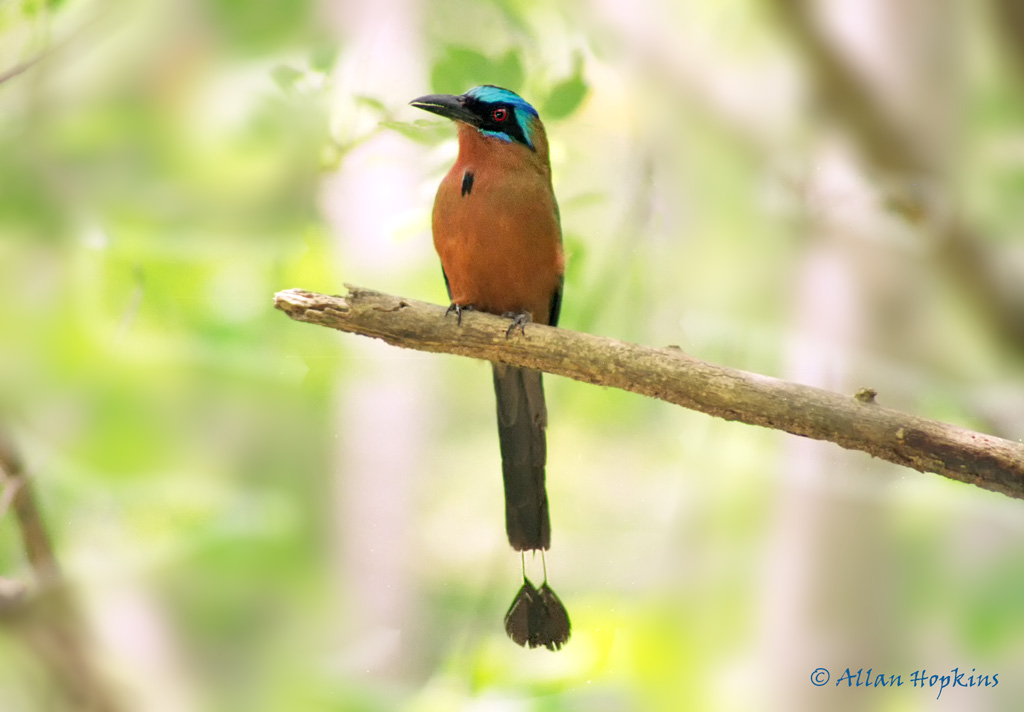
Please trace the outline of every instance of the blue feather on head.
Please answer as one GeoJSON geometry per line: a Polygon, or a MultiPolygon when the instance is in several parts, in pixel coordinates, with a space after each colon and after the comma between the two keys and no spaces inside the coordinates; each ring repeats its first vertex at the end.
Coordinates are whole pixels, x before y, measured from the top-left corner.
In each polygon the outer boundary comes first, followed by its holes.
{"type": "MultiPolygon", "coordinates": [[[[521,134],[521,141],[530,148],[534,148],[532,139],[534,130],[533,125],[534,120],[540,118],[537,110],[525,100],[513,91],[492,85],[481,85],[468,90],[463,96],[470,100],[489,105],[503,105],[511,107],[521,134]]],[[[492,130],[481,126],[481,132],[508,142],[512,142],[520,139],[515,133],[504,130],[492,130]]]]}

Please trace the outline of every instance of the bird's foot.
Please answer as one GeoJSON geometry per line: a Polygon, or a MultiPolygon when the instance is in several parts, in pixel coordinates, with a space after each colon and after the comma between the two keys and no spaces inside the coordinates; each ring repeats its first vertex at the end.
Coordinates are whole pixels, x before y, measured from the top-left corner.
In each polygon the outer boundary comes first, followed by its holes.
{"type": "Polygon", "coordinates": [[[502,314],[503,317],[513,319],[506,332],[506,339],[509,339],[511,335],[517,328],[525,338],[525,325],[533,320],[530,313],[525,311],[520,312],[506,312],[502,314]]]}
{"type": "Polygon", "coordinates": [[[450,313],[455,312],[457,315],[457,324],[461,326],[462,315],[463,311],[472,311],[476,309],[472,304],[466,305],[460,305],[452,302],[446,311],[445,315],[446,319],[450,313]]]}

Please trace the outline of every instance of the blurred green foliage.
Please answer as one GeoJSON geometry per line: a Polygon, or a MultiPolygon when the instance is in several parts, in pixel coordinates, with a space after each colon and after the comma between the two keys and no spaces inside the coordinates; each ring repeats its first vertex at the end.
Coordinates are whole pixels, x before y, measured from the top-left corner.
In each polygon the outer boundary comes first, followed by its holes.
{"type": "Polygon", "coordinates": [[[485,84],[492,84],[520,91],[524,78],[524,71],[518,50],[510,50],[497,58],[491,58],[476,50],[453,45],[444,48],[444,55],[434,62],[431,73],[431,87],[434,92],[440,93],[459,94],[474,86],[485,84]]]}
{"type": "MultiPolygon", "coordinates": [[[[454,154],[452,128],[406,107],[412,96],[495,83],[523,93],[547,121],[568,257],[564,326],[683,350],[752,371],[784,376],[795,356],[827,350],[800,320],[809,306],[796,290],[809,256],[838,240],[806,228],[830,203],[867,213],[866,201],[812,193],[792,164],[817,165],[811,139],[794,129],[748,133],[715,95],[743,72],[778,68],[786,116],[800,113],[789,46],[753,3],[653,3],[629,18],[651,34],[630,51],[632,24],[595,6],[432,0],[395,16],[392,6],[222,1],[105,6],[98,27],[21,76],[0,85],[0,422],[22,446],[69,582],[96,632],[98,666],[133,699],[198,710],[446,710],[510,703],[521,709],[742,709],[811,692],[806,676],[836,648],[857,651],[867,665],[977,666],[1007,674],[993,709],[1021,688],[1012,678],[1022,634],[1020,514],[997,497],[835,453],[806,464],[782,435],[720,422],[661,403],[549,378],[550,489],[556,544],[549,557],[553,582],[574,617],[575,637],[559,655],[515,649],[498,625],[520,572],[501,535],[497,451],[486,365],[396,353],[289,320],[272,308],[271,294],[291,286],[335,294],[346,280],[440,302],[444,289],[429,243],[430,196],[454,154]],[[781,694],[765,660],[814,640],[812,667],[784,670],[781,694]],[[855,533],[818,552],[818,507],[855,533]],[[888,632],[876,634],[860,603],[880,601],[888,632]],[[775,617],[808,626],[805,637],[776,638],[775,617]],[[809,549],[775,549],[792,521],[809,549]],[[819,594],[805,620],[794,610],[812,588],[819,594]],[[775,581],[791,556],[804,567],[775,581]]],[[[901,356],[893,333],[822,356],[829,372],[848,369],[904,408],[984,429],[1003,421],[977,405],[988,386],[1019,370],[1019,353],[988,333],[958,293],[930,275],[877,311],[909,312],[922,346],[901,356]]],[[[1021,222],[1021,163],[996,150],[1018,139],[1023,93],[996,65],[965,93],[965,155],[958,175],[966,213],[1007,243],[1021,222]]],[[[100,2],[0,2],[0,73],[79,31],[100,2]]],[[[0,638],[0,710],[54,699],[59,685],[23,630],[12,624],[0,638]]],[[[27,582],[32,578],[12,515],[0,516],[0,577],[27,582]]],[[[929,271],[926,247],[876,261],[854,252],[874,276],[901,259],[929,271]]],[[[915,226],[883,224],[873,241],[902,245],[915,226]]],[[[923,709],[928,695],[885,698],[890,709],[923,709]]],[[[772,126],[774,106],[759,106],[754,124],[772,126]]],[[[865,305],[865,332],[884,321],[865,305]]]]}
{"type": "Polygon", "coordinates": [[[291,43],[306,43],[314,20],[315,3],[310,0],[264,0],[258,3],[251,3],[244,0],[211,0],[204,4],[211,21],[210,26],[219,33],[224,46],[248,55],[261,55],[281,48],[291,43]]]}
{"type": "Polygon", "coordinates": [[[557,83],[543,101],[541,105],[541,113],[548,121],[566,118],[579,108],[587,93],[587,85],[583,75],[583,61],[581,56],[577,55],[574,62],[574,70],[572,76],[557,83]]]}

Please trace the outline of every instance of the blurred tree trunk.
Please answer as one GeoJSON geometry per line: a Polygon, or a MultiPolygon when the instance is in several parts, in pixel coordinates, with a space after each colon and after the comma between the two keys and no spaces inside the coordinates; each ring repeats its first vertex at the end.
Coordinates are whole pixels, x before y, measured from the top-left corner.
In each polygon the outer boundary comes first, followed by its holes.
{"type": "MultiPolygon", "coordinates": [[[[974,309],[975,318],[990,329],[999,340],[1024,353],[1024,292],[1018,288],[1023,275],[1021,263],[1009,261],[1009,249],[989,240],[962,215],[955,176],[963,91],[963,49],[956,30],[969,19],[963,5],[948,1],[932,3],[922,0],[889,5],[867,2],[828,15],[821,4],[808,0],[775,0],[782,19],[805,59],[819,109],[842,126],[881,186],[886,207],[920,229],[945,276],[955,283],[974,309]],[[946,26],[946,32],[931,32],[938,22],[946,26]]],[[[1012,35],[1017,13],[1004,11],[999,16],[1012,35]]]]}
{"type": "MultiPolygon", "coordinates": [[[[886,210],[887,200],[875,193],[874,183],[923,185],[947,196],[958,120],[959,72],[952,4],[917,0],[895,4],[877,0],[859,3],[782,1],[783,15],[807,55],[814,98],[846,131],[844,136],[821,136],[807,164],[814,166],[807,188],[806,252],[796,280],[795,331],[802,336],[792,347],[786,377],[844,393],[857,388],[863,373],[900,407],[912,406],[927,379],[920,372],[932,364],[933,337],[921,325],[933,283],[923,251],[901,248],[886,210]],[[859,195],[869,211],[855,220],[842,206],[859,195]],[[893,366],[864,368],[863,354],[881,354],[893,366]]],[[[821,666],[830,670],[833,686],[849,664],[888,672],[907,662],[896,612],[898,562],[892,560],[884,490],[895,472],[891,466],[829,449],[816,442],[788,438],[785,448],[784,483],[779,495],[769,588],[766,661],[786,689],[780,691],[791,709],[821,709],[823,693],[808,682],[812,671],[821,666]]],[[[874,703],[859,694],[830,697],[830,709],[869,709],[874,703]]]]}
{"type": "MultiPolygon", "coordinates": [[[[398,353],[376,343],[345,343],[346,377],[337,381],[334,430],[337,434],[331,505],[338,611],[350,611],[356,618],[342,621],[340,650],[336,651],[350,672],[400,680],[416,662],[410,656],[422,647],[410,645],[408,636],[419,616],[413,605],[417,598],[412,565],[416,543],[413,500],[431,422],[431,402],[422,388],[424,368],[436,369],[411,353],[398,353]]],[[[375,276],[386,283],[405,283],[427,256],[413,250],[397,250],[393,240],[397,219],[419,187],[409,166],[417,157],[414,145],[393,133],[386,133],[346,154],[338,172],[324,180],[320,203],[338,243],[337,254],[346,256],[345,270],[375,276]]],[[[413,0],[386,0],[375,3],[321,3],[321,12],[338,37],[344,52],[333,77],[337,101],[351,103],[356,96],[379,96],[382,87],[369,84],[381,72],[346,58],[374,58],[393,74],[388,96],[412,98],[427,92],[419,22],[419,4],[413,0]]],[[[336,136],[343,144],[368,128],[353,124],[336,127],[336,136]]]]}

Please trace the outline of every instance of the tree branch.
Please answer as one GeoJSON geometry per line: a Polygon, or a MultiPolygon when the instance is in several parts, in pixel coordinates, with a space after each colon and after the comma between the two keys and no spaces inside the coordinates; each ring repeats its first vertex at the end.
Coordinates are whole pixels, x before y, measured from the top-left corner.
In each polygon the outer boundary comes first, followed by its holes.
{"type": "Polygon", "coordinates": [[[19,76],[44,60],[49,59],[75,42],[88,30],[97,23],[99,16],[80,27],[68,37],[44,49],[34,56],[7,69],[0,72],[0,85],[19,76]]]}
{"type": "Polygon", "coordinates": [[[33,570],[39,586],[44,588],[60,583],[60,569],[48,534],[43,523],[34,495],[31,483],[24,472],[21,458],[4,432],[0,431],[0,481],[5,487],[3,499],[9,502],[14,512],[22,537],[27,558],[33,570]]]}
{"type": "Polygon", "coordinates": [[[543,325],[527,325],[526,336],[504,337],[509,321],[486,313],[465,312],[459,327],[454,317],[445,319],[445,308],[347,285],[350,291],[345,297],[324,295],[289,289],[275,294],[275,306],[293,319],[379,339],[396,346],[432,352],[455,354],[539,370],[592,384],[613,387],[656,398],[714,416],[835,443],[922,472],[929,472],[1016,498],[1024,498],[1024,445],[879,406],[869,388],[849,396],[705,362],[684,353],[677,347],[654,348],[543,325]]]}
{"type": "MultiPolygon", "coordinates": [[[[825,38],[812,17],[813,4],[807,0],[775,0],[774,4],[799,49],[804,53],[815,89],[856,142],[869,164],[881,170],[904,176],[934,176],[941,161],[928,153],[918,140],[913,126],[900,125],[883,107],[883,103],[874,90],[825,38]]],[[[978,230],[966,224],[961,218],[937,219],[939,202],[946,208],[949,199],[939,200],[918,190],[914,180],[912,186],[900,189],[890,188],[887,198],[891,207],[907,216],[919,212],[936,225],[937,256],[946,271],[958,281],[967,296],[974,302],[976,314],[1019,351],[1024,350],[1024,302],[1017,287],[1021,277],[1004,258],[1005,251],[978,230]],[[1000,277],[1003,271],[1011,274],[1005,278],[1000,277]]],[[[1024,11],[1012,0],[996,0],[1003,28],[1008,34],[1024,32],[1024,11]]],[[[1020,66],[1024,70],[1024,53],[1019,46],[1013,46],[1020,66]]]]}
{"type": "Polygon", "coordinates": [[[4,431],[0,429],[0,482],[4,487],[4,501],[10,503],[23,539],[26,555],[38,584],[30,594],[16,582],[4,581],[0,589],[0,625],[16,634],[48,667],[56,688],[63,691],[70,708],[102,712],[120,712],[121,703],[96,668],[91,657],[85,627],[74,596],[63,580],[54,550],[42,518],[20,454],[4,431]]]}

